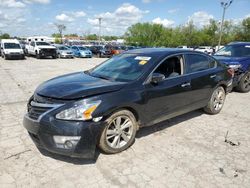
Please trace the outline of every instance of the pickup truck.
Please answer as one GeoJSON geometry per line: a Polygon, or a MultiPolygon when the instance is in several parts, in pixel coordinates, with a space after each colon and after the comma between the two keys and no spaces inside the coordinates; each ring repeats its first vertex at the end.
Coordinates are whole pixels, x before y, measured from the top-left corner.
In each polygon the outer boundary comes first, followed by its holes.
{"type": "Polygon", "coordinates": [[[58,58],[57,57],[57,51],[55,46],[53,46],[46,42],[42,41],[32,41],[25,45],[26,54],[29,56],[30,55],[36,56],[37,59],[39,59],[43,57],[47,57],[51,56],[54,59],[58,58]]]}

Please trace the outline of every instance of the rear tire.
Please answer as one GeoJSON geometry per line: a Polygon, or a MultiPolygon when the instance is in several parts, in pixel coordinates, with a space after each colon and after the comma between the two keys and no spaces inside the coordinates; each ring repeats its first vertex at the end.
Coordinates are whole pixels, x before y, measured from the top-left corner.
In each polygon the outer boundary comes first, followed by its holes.
{"type": "Polygon", "coordinates": [[[239,83],[236,88],[237,91],[244,93],[246,93],[250,91],[250,72],[247,72],[241,79],[239,83]]]}
{"type": "Polygon", "coordinates": [[[122,110],[112,114],[106,121],[105,124],[106,122],[105,128],[104,128],[100,137],[99,144],[99,148],[103,151],[108,154],[113,154],[121,152],[125,150],[131,146],[134,142],[137,129],[137,122],[134,116],[130,111],[126,110],[122,110]]]}
{"type": "Polygon", "coordinates": [[[206,107],[204,107],[204,111],[207,113],[212,115],[217,114],[222,110],[226,97],[225,89],[221,86],[220,86],[216,88],[213,93],[206,107]]]}

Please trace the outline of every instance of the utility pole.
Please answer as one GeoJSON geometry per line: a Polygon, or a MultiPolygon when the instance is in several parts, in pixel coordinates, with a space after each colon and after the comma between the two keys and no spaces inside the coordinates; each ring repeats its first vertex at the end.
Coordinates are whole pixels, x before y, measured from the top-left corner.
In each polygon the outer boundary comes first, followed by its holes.
{"type": "Polygon", "coordinates": [[[101,24],[102,18],[100,17],[98,18],[99,24],[99,38],[98,36],[99,46],[101,42],[101,24]]]}
{"type": "Polygon", "coordinates": [[[228,7],[232,4],[233,0],[231,0],[228,2],[221,1],[221,5],[223,9],[223,13],[221,22],[220,27],[219,38],[218,49],[220,49],[221,42],[223,30],[224,21],[225,17],[225,12],[227,8],[230,8],[228,7]]]}

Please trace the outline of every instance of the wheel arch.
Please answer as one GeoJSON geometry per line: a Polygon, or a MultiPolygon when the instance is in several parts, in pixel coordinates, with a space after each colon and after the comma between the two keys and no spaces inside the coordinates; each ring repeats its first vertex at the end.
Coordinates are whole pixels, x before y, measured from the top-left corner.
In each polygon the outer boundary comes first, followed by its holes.
{"type": "Polygon", "coordinates": [[[221,83],[216,87],[223,87],[223,88],[226,94],[227,90],[227,85],[225,83],[221,83]]]}
{"type": "Polygon", "coordinates": [[[136,109],[130,106],[122,106],[117,108],[116,108],[112,110],[105,114],[105,119],[109,117],[114,113],[122,110],[126,110],[131,112],[134,116],[136,121],[137,121],[138,125],[138,129],[141,122],[140,119],[139,114],[136,109]]]}

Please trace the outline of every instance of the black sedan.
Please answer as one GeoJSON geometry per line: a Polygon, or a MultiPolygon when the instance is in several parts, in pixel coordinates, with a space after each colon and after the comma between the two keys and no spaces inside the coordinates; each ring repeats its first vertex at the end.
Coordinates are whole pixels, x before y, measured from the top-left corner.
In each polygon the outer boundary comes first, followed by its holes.
{"type": "Polygon", "coordinates": [[[111,57],[112,55],[111,50],[109,49],[104,46],[92,46],[88,49],[90,49],[93,55],[94,54],[96,56],[101,58],[102,57],[111,57]]]}
{"type": "Polygon", "coordinates": [[[149,126],[173,117],[198,109],[203,108],[208,114],[216,114],[220,112],[222,108],[226,97],[226,93],[231,89],[233,72],[224,65],[220,63],[212,57],[203,53],[179,49],[158,49],[144,49],[128,51],[122,54],[109,59],[98,66],[88,71],[74,73],[57,77],[45,82],[38,87],[28,103],[28,111],[24,118],[24,125],[37,147],[45,149],[51,152],[57,153],[73,157],[88,158],[93,157],[97,146],[106,153],[118,153],[130,147],[134,141],[137,130],[142,127],[149,126]]]}

